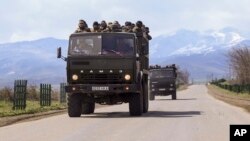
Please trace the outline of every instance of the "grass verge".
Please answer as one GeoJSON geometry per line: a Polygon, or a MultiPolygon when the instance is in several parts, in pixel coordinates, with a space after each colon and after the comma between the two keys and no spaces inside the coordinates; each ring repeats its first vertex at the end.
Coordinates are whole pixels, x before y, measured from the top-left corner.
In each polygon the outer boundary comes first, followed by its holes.
{"type": "Polygon", "coordinates": [[[213,85],[209,85],[207,86],[208,90],[209,94],[210,94],[216,98],[225,102],[236,106],[241,107],[245,109],[249,112],[250,112],[250,94],[246,93],[237,93],[226,90],[213,85]]]}
{"type": "Polygon", "coordinates": [[[45,112],[53,110],[61,110],[66,108],[66,106],[64,103],[63,105],[58,102],[54,101],[52,101],[51,106],[49,106],[41,107],[39,101],[27,101],[27,105],[25,110],[12,110],[13,103],[6,101],[0,101],[0,117],[14,116],[26,114],[31,114],[45,112]]]}

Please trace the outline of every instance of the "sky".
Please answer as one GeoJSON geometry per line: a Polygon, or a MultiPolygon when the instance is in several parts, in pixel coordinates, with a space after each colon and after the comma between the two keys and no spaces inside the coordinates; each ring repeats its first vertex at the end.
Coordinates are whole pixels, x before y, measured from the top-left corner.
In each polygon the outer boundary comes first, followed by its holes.
{"type": "Polygon", "coordinates": [[[67,39],[70,33],[71,33],[77,28],[78,20],[83,18],[88,24],[90,28],[95,20],[96,21],[106,20],[108,22],[118,20],[122,25],[126,21],[136,22],[137,20],[141,20],[144,24],[150,28],[151,35],[154,37],[158,36],[171,34],[181,29],[197,31],[219,30],[224,28],[231,27],[237,29],[246,35],[250,35],[250,15],[249,0],[166,0],[115,0],[1,0],[0,7],[0,43],[4,43],[22,41],[51,37],[62,39],[67,39]]]}

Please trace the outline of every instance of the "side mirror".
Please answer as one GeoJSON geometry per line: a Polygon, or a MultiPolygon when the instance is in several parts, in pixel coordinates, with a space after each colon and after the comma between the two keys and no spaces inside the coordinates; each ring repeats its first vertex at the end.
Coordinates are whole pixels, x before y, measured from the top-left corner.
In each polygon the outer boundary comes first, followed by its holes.
{"type": "Polygon", "coordinates": [[[67,61],[67,58],[61,55],[61,47],[60,47],[58,48],[57,49],[57,58],[61,59],[65,61],[67,61]]]}
{"type": "Polygon", "coordinates": [[[62,57],[61,54],[61,47],[60,47],[58,48],[57,49],[57,58],[61,58],[62,57]]]}

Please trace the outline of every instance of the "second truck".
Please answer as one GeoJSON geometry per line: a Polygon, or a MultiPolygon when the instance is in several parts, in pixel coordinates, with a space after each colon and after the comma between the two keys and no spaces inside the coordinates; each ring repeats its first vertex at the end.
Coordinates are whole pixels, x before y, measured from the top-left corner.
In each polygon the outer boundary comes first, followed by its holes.
{"type": "Polygon", "coordinates": [[[150,100],[155,100],[155,96],[166,96],[171,95],[173,100],[174,100],[177,98],[176,91],[176,86],[177,70],[175,64],[169,66],[163,67],[157,65],[155,66],[151,66],[150,69],[150,100]]]}

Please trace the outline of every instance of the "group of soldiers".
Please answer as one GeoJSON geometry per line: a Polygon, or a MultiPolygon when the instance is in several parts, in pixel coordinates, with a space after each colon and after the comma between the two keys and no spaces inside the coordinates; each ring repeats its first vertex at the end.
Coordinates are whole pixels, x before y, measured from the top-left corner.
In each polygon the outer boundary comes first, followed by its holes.
{"type": "Polygon", "coordinates": [[[135,24],[129,21],[127,21],[124,23],[126,24],[121,26],[119,22],[117,21],[112,22],[108,22],[108,23],[105,21],[104,20],[99,23],[97,21],[93,22],[92,28],[89,28],[87,24],[83,19],[79,20],[78,28],[76,29],[75,33],[86,32],[124,32],[137,33],[141,33],[146,39],[151,40],[152,38],[149,34],[149,28],[145,26],[142,22],[143,21],[137,21],[135,24]]]}

